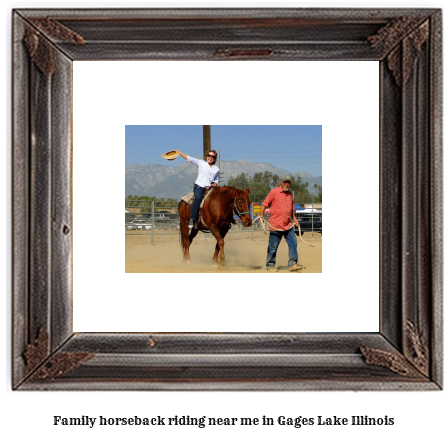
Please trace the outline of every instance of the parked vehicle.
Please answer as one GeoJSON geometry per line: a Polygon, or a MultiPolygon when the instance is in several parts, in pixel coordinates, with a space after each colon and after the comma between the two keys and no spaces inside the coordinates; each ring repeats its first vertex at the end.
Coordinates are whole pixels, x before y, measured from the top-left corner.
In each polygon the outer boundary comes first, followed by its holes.
{"type": "Polygon", "coordinates": [[[142,219],[137,219],[133,221],[132,220],[131,224],[136,226],[138,230],[139,229],[150,229],[152,228],[152,224],[142,219]]]}
{"type": "Polygon", "coordinates": [[[160,219],[164,219],[179,220],[179,216],[178,212],[171,212],[165,211],[161,210],[163,211],[155,211],[154,214],[154,218],[158,220],[160,219]]]}
{"type": "Polygon", "coordinates": [[[131,222],[127,221],[125,221],[125,229],[128,230],[136,230],[137,228],[137,226],[131,222]]]}
{"type": "Polygon", "coordinates": [[[157,230],[179,230],[180,228],[180,223],[177,221],[172,220],[168,219],[164,219],[166,220],[161,220],[155,221],[155,226],[157,230]]]}
{"type": "MultiPolygon", "coordinates": [[[[311,215],[300,218],[299,219],[300,227],[302,236],[305,231],[307,232],[314,231],[322,234],[322,216],[320,215],[316,215],[312,216],[311,215]]],[[[299,235],[297,229],[296,234],[297,235],[299,235]]]]}

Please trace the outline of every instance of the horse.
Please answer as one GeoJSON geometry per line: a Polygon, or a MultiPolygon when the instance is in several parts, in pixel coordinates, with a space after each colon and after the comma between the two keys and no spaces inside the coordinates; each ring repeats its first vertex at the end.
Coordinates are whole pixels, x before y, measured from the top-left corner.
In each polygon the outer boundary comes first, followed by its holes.
{"type": "Polygon", "coordinates": [[[184,262],[191,263],[189,248],[193,240],[199,231],[207,232],[208,231],[215,237],[217,241],[214,254],[212,260],[212,264],[216,267],[221,266],[225,266],[224,239],[231,226],[234,214],[238,215],[241,220],[244,227],[250,227],[252,223],[250,212],[249,187],[245,190],[241,190],[234,187],[225,186],[221,187],[216,186],[212,191],[204,203],[201,213],[201,220],[198,221],[198,229],[193,228],[189,235],[190,207],[185,201],[180,201],[178,208],[180,223],[180,236],[184,262]]]}

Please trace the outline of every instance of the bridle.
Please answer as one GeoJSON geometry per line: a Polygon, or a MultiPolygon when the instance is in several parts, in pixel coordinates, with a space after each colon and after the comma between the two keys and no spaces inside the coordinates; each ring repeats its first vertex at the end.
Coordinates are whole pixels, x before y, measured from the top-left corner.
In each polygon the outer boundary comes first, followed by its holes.
{"type": "Polygon", "coordinates": [[[250,211],[243,212],[239,212],[238,208],[236,206],[236,198],[234,198],[233,212],[234,214],[236,213],[241,220],[241,216],[245,214],[250,214],[250,211]]]}

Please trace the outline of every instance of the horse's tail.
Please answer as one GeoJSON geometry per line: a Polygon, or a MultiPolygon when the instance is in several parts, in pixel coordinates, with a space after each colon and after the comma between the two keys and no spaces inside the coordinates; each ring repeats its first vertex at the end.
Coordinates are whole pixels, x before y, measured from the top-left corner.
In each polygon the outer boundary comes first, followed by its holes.
{"type": "MultiPolygon", "coordinates": [[[[188,207],[188,203],[187,205],[182,199],[179,203],[178,208],[179,217],[182,218],[185,212],[185,208],[188,207]]],[[[183,251],[185,250],[185,246],[182,231],[182,224],[180,221],[179,233],[179,237],[182,250],[183,251]]]]}

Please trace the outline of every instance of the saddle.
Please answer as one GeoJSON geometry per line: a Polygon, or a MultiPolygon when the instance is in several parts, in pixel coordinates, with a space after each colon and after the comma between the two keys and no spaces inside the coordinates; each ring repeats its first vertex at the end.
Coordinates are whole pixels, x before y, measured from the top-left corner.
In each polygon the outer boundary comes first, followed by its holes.
{"type": "MultiPolygon", "coordinates": [[[[181,199],[190,206],[193,204],[195,197],[193,192],[186,194],[181,199]]],[[[211,187],[207,189],[206,190],[201,203],[200,206],[201,209],[203,206],[205,201],[213,190],[213,187],[211,187]]]]}
{"type": "MultiPolygon", "coordinates": [[[[211,188],[206,188],[205,193],[202,200],[200,205],[199,216],[199,220],[206,229],[208,229],[208,227],[202,219],[201,210],[203,207],[205,201],[211,193],[213,189],[213,187],[209,187],[211,188]]],[[[192,192],[180,198],[188,205],[191,207],[194,201],[195,197],[193,192],[192,192]]]]}

